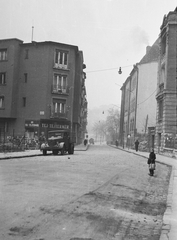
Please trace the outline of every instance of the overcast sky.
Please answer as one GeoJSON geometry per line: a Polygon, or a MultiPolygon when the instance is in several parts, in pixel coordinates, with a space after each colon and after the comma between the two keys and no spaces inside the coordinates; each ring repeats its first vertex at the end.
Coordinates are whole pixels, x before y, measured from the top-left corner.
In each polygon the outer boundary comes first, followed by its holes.
{"type": "Polygon", "coordinates": [[[91,109],[102,105],[113,104],[120,106],[121,96],[120,88],[128,76],[132,69],[133,65],[140,61],[145,54],[147,45],[152,45],[158,37],[164,15],[176,8],[177,4],[177,0],[0,0],[1,5],[0,12],[0,39],[13,38],[17,38],[22,40],[26,43],[31,41],[32,37],[32,26],[34,26],[33,41],[54,41],[78,46],[83,52],[87,75],[86,83],[88,106],[91,109]],[[121,66],[123,73],[119,76],[118,71],[121,66]]]}

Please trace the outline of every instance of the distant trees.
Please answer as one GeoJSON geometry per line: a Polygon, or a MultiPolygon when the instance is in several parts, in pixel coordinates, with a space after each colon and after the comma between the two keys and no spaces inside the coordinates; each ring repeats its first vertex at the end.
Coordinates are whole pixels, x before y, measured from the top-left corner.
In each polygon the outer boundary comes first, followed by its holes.
{"type": "Polygon", "coordinates": [[[96,122],[93,127],[93,131],[95,135],[95,142],[100,142],[100,143],[105,140],[105,138],[107,133],[107,129],[106,122],[104,121],[98,121],[100,122],[96,122]]]}
{"type": "Polygon", "coordinates": [[[119,135],[120,118],[120,113],[118,109],[114,109],[112,108],[108,110],[108,115],[106,120],[107,132],[107,136],[108,140],[115,142],[119,135]]]}
{"type": "MultiPolygon", "coordinates": [[[[111,142],[115,143],[116,139],[118,139],[119,131],[120,118],[120,114],[118,109],[111,108],[108,110],[108,114],[107,117],[105,121],[99,121],[94,124],[93,129],[92,129],[95,135],[95,141],[100,143],[105,140],[111,142]]],[[[104,112],[103,113],[104,115],[104,112]]]]}

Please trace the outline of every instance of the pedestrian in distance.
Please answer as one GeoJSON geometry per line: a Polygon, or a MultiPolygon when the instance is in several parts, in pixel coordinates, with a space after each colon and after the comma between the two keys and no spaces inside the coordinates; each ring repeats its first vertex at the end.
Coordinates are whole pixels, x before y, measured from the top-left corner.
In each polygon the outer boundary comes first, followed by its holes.
{"type": "Polygon", "coordinates": [[[40,148],[42,144],[46,142],[46,138],[45,137],[44,132],[42,132],[39,138],[39,142],[40,146],[40,148]]]}
{"type": "Polygon", "coordinates": [[[115,142],[116,146],[117,148],[119,144],[118,140],[117,139],[115,142]]]}
{"type": "Polygon", "coordinates": [[[88,142],[88,140],[86,139],[84,139],[84,146],[86,146],[88,142]]]}
{"type": "Polygon", "coordinates": [[[138,138],[135,142],[135,147],[136,153],[138,151],[139,143],[138,138]]]}
{"type": "Polygon", "coordinates": [[[155,162],[156,160],[156,154],[154,153],[154,149],[152,149],[149,155],[148,161],[147,162],[149,166],[149,175],[152,176],[154,175],[154,171],[156,166],[155,162]]]}

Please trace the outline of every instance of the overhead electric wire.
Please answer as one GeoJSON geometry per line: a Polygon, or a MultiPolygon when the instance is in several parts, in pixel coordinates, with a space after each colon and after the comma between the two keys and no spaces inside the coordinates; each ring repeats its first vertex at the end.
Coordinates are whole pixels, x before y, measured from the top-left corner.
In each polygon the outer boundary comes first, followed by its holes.
{"type": "Polygon", "coordinates": [[[146,101],[157,91],[157,87],[154,92],[150,95],[149,96],[148,98],[141,102],[137,104],[137,106],[144,103],[146,101]]]}
{"type": "MultiPolygon", "coordinates": [[[[118,67],[116,68],[103,69],[90,71],[86,71],[86,73],[91,73],[105,71],[118,70],[119,68],[118,67]]],[[[149,96],[148,98],[141,102],[137,104],[137,106],[144,103],[146,101],[157,91],[157,87],[154,92],[150,95],[149,96]]],[[[128,65],[126,66],[120,67],[123,68],[129,67],[134,65],[128,65]]],[[[128,89],[125,89],[131,92],[134,92],[128,89]]],[[[116,83],[116,85],[122,86],[120,85],[116,83]]]]}
{"type": "MultiPolygon", "coordinates": [[[[98,72],[105,71],[118,70],[120,68],[118,67],[114,68],[102,69],[95,70],[87,71],[85,72],[87,73],[91,73],[98,72]]],[[[134,65],[130,65],[126,66],[120,67],[123,68],[129,67],[134,65]]]]}

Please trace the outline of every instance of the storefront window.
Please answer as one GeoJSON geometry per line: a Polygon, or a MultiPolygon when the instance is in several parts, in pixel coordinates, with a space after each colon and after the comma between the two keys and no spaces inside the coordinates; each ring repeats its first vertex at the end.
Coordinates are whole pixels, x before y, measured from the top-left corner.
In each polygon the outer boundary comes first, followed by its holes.
{"type": "Polygon", "coordinates": [[[173,134],[169,134],[165,136],[165,146],[166,148],[170,148],[177,149],[177,136],[176,136],[173,134]]]}

